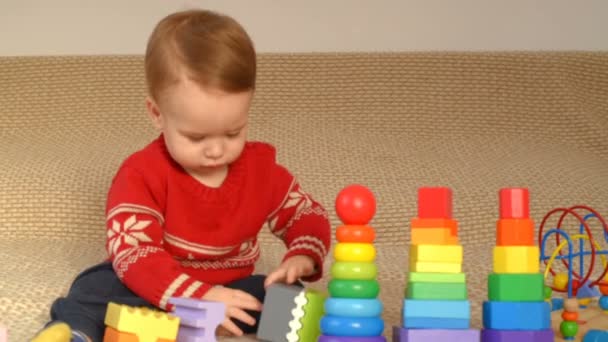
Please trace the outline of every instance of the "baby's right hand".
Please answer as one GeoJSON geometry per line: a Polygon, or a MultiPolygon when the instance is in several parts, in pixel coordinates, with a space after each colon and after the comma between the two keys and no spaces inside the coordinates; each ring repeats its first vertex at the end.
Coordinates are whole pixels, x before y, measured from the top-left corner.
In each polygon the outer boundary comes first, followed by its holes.
{"type": "Polygon", "coordinates": [[[262,305],[255,297],[243,291],[228,288],[220,286],[215,286],[206,292],[202,299],[211,301],[222,302],[226,305],[226,318],[221,326],[231,333],[237,336],[242,336],[243,334],[242,330],[230,319],[232,318],[237,319],[245,323],[253,326],[256,323],[253,317],[243,310],[250,310],[261,311],[262,305]]]}

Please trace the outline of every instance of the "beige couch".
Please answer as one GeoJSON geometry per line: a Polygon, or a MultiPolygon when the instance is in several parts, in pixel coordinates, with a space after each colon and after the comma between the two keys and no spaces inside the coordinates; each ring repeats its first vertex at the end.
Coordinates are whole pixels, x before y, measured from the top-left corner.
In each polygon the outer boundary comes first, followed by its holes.
{"type": "MultiPolygon", "coordinates": [[[[523,185],[531,190],[532,214],[537,223],[551,208],[583,203],[608,214],[608,53],[377,53],[355,54],[264,54],[260,56],[258,90],[252,113],[251,138],[268,141],[277,145],[280,161],[298,175],[305,188],[329,208],[334,228],[338,225],[332,202],[341,188],[350,183],[362,183],[377,194],[378,210],[372,225],[377,229],[378,261],[387,330],[399,321],[408,258],[409,222],[416,212],[416,190],[423,185],[446,185],[454,190],[454,214],[460,225],[460,236],[465,249],[465,267],[473,310],[472,325],[480,328],[480,304],[486,297],[486,278],[491,269],[499,188],[523,185]]],[[[76,273],[104,258],[104,200],[111,178],[122,160],[157,135],[144,115],[144,87],[141,56],[0,57],[0,322],[9,328],[10,341],[25,341],[46,321],[51,300],[64,293],[76,273]]],[[[265,271],[276,264],[284,250],[277,240],[263,233],[264,252],[258,270],[265,271]]],[[[328,277],[311,286],[324,289],[328,277]]]]}

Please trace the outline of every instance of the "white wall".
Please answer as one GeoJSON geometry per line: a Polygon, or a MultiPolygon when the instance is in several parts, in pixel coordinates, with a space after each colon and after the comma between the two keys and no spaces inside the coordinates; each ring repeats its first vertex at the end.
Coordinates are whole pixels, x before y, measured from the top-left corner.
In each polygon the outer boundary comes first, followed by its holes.
{"type": "Polygon", "coordinates": [[[460,50],[608,50],[608,0],[349,0],[309,0],[305,1],[271,0],[96,0],[0,0],[0,55],[79,54],[141,54],[144,50],[145,42],[153,26],[160,18],[173,11],[198,6],[218,10],[233,16],[242,23],[252,36],[259,52],[362,51],[460,50]]]}

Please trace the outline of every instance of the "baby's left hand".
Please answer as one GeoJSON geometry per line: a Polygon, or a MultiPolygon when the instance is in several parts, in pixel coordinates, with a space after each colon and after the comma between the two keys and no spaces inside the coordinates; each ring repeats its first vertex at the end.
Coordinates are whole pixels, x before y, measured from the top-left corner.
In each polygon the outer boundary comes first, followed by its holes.
{"type": "Polygon", "coordinates": [[[304,255],[296,255],[285,260],[278,268],[268,275],[265,281],[265,288],[276,282],[285,282],[290,285],[300,278],[312,275],[315,271],[315,263],[312,258],[304,255]]]}

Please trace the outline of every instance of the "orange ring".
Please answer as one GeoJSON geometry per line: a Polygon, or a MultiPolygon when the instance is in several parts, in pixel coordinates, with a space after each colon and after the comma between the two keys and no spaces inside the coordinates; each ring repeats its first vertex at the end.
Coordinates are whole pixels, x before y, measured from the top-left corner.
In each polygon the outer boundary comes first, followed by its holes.
{"type": "Polygon", "coordinates": [[[337,228],[336,237],[339,242],[349,243],[372,243],[375,239],[375,232],[373,228],[369,226],[365,225],[344,225],[337,228]]]}

